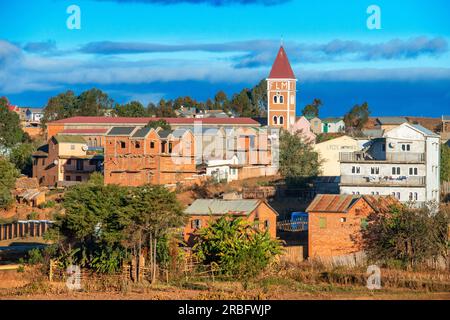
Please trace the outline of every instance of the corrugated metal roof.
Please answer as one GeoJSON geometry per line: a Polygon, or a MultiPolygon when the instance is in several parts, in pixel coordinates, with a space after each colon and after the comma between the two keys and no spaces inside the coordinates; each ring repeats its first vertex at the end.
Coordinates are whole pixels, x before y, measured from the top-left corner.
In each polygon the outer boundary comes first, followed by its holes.
{"type": "Polygon", "coordinates": [[[160,138],[166,138],[174,131],[170,130],[161,130],[157,132],[159,133],[158,134],[160,138]]]}
{"type": "Polygon", "coordinates": [[[135,127],[112,127],[108,133],[106,134],[109,136],[129,136],[135,129],[135,127]]]}
{"type": "Polygon", "coordinates": [[[376,212],[385,212],[389,210],[392,205],[399,204],[398,200],[390,196],[386,196],[358,195],[359,196],[352,195],[341,195],[325,194],[321,194],[316,196],[312,202],[305,211],[308,212],[318,212],[341,213],[346,213],[357,201],[362,200],[366,201],[376,212]]]}
{"type": "Polygon", "coordinates": [[[352,195],[340,195],[322,194],[318,194],[311,203],[306,210],[308,212],[333,212],[344,213],[348,211],[348,210],[359,198],[352,195]]]}
{"type": "Polygon", "coordinates": [[[132,138],[142,138],[146,137],[148,133],[153,129],[148,127],[144,127],[139,129],[133,134],[132,138]]]}
{"type": "Polygon", "coordinates": [[[55,136],[54,137],[58,144],[59,143],[67,143],[82,144],[86,144],[86,142],[84,138],[80,136],[76,135],[63,135],[59,134],[55,136]]]}
{"type": "Polygon", "coordinates": [[[196,215],[206,215],[215,214],[224,215],[229,213],[240,214],[249,214],[256,209],[261,200],[231,200],[209,199],[198,199],[185,210],[185,214],[196,215]]]}
{"type": "Polygon", "coordinates": [[[437,134],[426,128],[418,124],[411,124],[411,126],[412,126],[426,135],[434,136],[438,136],[437,134]]]}
{"type": "Polygon", "coordinates": [[[378,117],[377,119],[379,123],[383,125],[396,124],[401,124],[407,122],[407,119],[403,117],[378,117]]]}
{"type": "Polygon", "coordinates": [[[172,133],[172,135],[176,138],[182,138],[182,137],[185,133],[189,131],[188,129],[182,129],[181,128],[174,130],[172,133]]]}
{"type": "Polygon", "coordinates": [[[385,212],[389,211],[391,206],[400,204],[398,200],[395,198],[391,196],[382,196],[364,195],[363,197],[367,202],[375,211],[379,213],[381,212],[385,212]]]}

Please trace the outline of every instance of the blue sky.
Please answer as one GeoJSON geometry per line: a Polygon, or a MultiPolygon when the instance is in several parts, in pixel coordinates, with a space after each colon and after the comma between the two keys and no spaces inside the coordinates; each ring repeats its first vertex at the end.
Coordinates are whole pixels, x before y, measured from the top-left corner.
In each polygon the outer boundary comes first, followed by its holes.
{"type": "Polygon", "coordinates": [[[368,101],[374,115],[397,115],[439,116],[450,113],[450,22],[446,15],[450,12],[450,3],[446,0],[395,0],[348,0],[344,1],[262,0],[70,0],[11,1],[0,0],[0,96],[6,95],[14,105],[44,106],[49,97],[71,88],[77,92],[93,87],[102,89],[119,102],[138,100],[145,104],[182,95],[190,95],[199,100],[205,100],[222,88],[229,94],[251,86],[267,76],[280,43],[281,37],[299,82],[298,103],[299,110],[316,96],[324,101],[323,116],[341,115],[356,103],[368,101]],[[69,30],[66,26],[67,6],[77,4],[81,10],[81,30],[69,30]],[[366,25],[368,5],[377,4],[381,9],[381,30],[369,30],[366,25]]]}

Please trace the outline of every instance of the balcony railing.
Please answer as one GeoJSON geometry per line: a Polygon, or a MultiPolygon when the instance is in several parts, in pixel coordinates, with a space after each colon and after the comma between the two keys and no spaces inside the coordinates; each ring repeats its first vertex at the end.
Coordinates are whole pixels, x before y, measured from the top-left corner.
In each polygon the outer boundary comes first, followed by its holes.
{"type": "Polygon", "coordinates": [[[375,158],[368,153],[360,152],[344,152],[340,154],[340,162],[378,162],[383,161],[381,162],[404,163],[421,163],[425,162],[425,153],[395,152],[397,153],[386,153],[384,158],[375,158]]]}
{"type": "Polygon", "coordinates": [[[426,182],[426,176],[364,176],[346,175],[342,175],[340,185],[365,186],[406,186],[425,186],[426,182]]]}

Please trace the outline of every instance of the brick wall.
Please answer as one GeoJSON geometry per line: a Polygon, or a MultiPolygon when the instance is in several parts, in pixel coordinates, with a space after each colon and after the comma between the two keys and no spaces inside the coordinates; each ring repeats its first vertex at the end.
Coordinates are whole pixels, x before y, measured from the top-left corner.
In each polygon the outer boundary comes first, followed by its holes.
{"type": "Polygon", "coordinates": [[[308,239],[308,250],[310,258],[328,257],[347,255],[361,251],[361,220],[366,218],[374,211],[362,197],[354,205],[347,213],[343,213],[333,212],[329,213],[317,212],[309,212],[308,239]]]}

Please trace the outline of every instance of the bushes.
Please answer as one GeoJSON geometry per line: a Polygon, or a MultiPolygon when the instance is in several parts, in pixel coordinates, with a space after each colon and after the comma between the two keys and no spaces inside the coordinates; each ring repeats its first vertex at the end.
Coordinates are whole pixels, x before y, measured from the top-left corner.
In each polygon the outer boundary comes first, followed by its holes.
{"type": "Polygon", "coordinates": [[[409,268],[416,267],[425,262],[431,259],[435,260],[441,257],[447,258],[448,242],[448,233],[449,215],[448,211],[442,209],[437,212],[432,211],[426,208],[418,209],[414,209],[403,206],[392,206],[389,213],[380,213],[374,214],[369,217],[369,223],[367,229],[363,231],[363,241],[366,252],[371,260],[384,262],[387,265],[392,266],[396,265],[409,268]]]}
{"type": "Polygon", "coordinates": [[[19,175],[18,171],[13,164],[4,158],[0,157],[0,209],[5,209],[9,208],[13,201],[13,198],[10,190],[14,187],[16,179],[19,175]]]}
{"type": "Polygon", "coordinates": [[[209,226],[200,230],[197,244],[193,247],[194,252],[201,262],[207,265],[216,264],[219,268],[220,273],[227,276],[234,276],[241,279],[245,279],[257,276],[262,271],[271,263],[277,254],[281,253],[282,249],[279,241],[271,239],[268,233],[257,230],[248,222],[240,218],[234,219],[231,217],[227,216],[221,218],[209,226]]]}

